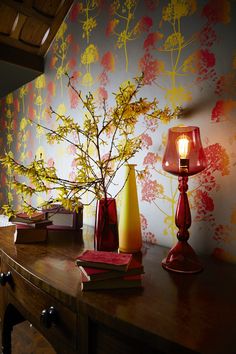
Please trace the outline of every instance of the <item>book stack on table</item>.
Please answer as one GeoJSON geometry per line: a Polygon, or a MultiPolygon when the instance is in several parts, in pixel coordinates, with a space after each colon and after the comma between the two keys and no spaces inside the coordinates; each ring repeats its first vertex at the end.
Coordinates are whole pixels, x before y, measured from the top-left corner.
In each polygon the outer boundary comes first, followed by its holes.
{"type": "Polygon", "coordinates": [[[27,243],[42,242],[46,241],[47,237],[47,226],[52,224],[52,221],[51,221],[47,219],[46,220],[45,213],[36,213],[30,217],[26,215],[28,214],[22,213],[18,213],[17,216],[11,219],[12,223],[16,225],[17,231],[14,238],[14,242],[17,243],[27,243]]]}
{"type": "Polygon", "coordinates": [[[144,272],[143,266],[140,261],[137,260],[134,255],[130,254],[90,250],[85,250],[76,260],[76,264],[78,265],[81,275],[81,289],[84,291],[88,290],[132,288],[142,287],[142,275],[144,272]]]}

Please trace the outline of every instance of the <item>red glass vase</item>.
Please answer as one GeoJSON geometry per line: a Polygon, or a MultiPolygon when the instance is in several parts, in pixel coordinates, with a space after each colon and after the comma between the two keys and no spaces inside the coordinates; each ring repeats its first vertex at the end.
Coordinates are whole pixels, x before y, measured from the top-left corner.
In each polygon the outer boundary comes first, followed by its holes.
{"type": "Polygon", "coordinates": [[[97,201],[96,210],[95,228],[94,239],[94,246],[96,250],[105,251],[118,251],[118,226],[117,217],[116,200],[113,198],[104,198],[97,201]]]}

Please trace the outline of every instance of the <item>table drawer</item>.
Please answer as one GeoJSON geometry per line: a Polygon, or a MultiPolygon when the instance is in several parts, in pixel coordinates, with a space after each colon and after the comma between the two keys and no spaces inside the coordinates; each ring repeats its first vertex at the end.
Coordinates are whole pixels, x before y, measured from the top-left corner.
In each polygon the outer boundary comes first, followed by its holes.
{"type": "Polygon", "coordinates": [[[8,303],[12,303],[21,313],[24,317],[34,325],[48,340],[51,343],[58,353],[73,353],[77,346],[76,342],[77,320],[76,314],[64,305],[45,292],[41,290],[26,279],[8,264],[4,262],[2,265],[2,270],[4,273],[11,272],[11,277],[9,282],[5,285],[5,289],[8,303]],[[50,319],[53,314],[52,307],[53,307],[55,314],[52,324],[50,326],[50,319]],[[49,322],[44,320],[49,319],[49,322]],[[42,313],[44,314],[42,318],[42,313]]]}

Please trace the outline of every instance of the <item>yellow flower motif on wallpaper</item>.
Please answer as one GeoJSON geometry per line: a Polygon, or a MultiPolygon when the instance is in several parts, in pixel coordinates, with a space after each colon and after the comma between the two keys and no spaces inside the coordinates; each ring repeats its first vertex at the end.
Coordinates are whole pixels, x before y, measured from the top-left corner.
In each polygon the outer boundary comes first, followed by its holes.
{"type": "Polygon", "coordinates": [[[188,56],[188,58],[183,62],[182,69],[183,72],[187,72],[193,73],[193,74],[197,72],[198,64],[198,60],[199,54],[196,52],[188,56]]]}
{"type": "Polygon", "coordinates": [[[26,151],[22,151],[20,155],[20,161],[24,162],[26,159],[27,156],[25,152],[26,151]]]}
{"type": "Polygon", "coordinates": [[[38,95],[35,100],[34,102],[36,106],[41,106],[43,103],[42,96],[40,95],[38,95]]]}
{"type": "Polygon", "coordinates": [[[28,93],[28,89],[26,85],[22,86],[19,90],[19,98],[21,99],[28,93]]]}
{"type": "Polygon", "coordinates": [[[57,110],[58,114],[61,115],[65,115],[66,111],[66,107],[64,103],[62,103],[58,105],[57,110]]]}
{"type": "Polygon", "coordinates": [[[184,41],[184,37],[182,36],[180,32],[176,32],[178,33],[174,33],[169,36],[168,37],[165,42],[163,46],[164,50],[176,50],[181,46],[183,46],[184,41]]]}
{"type": "Polygon", "coordinates": [[[6,117],[7,119],[11,119],[13,115],[11,109],[7,109],[6,112],[6,117]]]}
{"type": "Polygon", "coordinates": [[[97,23],[95,19],[93,18],[88,18],[85,22],[84,20],[83,27],[83,33],[82,37],[85,38],[87,38],[87,41],[89,41],[89,37],[90,33],[97,25],[97,23]]]}
{"type": "Polygon", "coordinates": [[[191,38],[185,38],[181,30],[183,26],[180,20],[184,17],[192,15],[196,10],[196,0],[170,0],[168,5],[164,6],[162,12],[162,21],[168,22],[170,26],[169,34],[164,41],[163,46],[159,49],[160,51],[168,54],[170,58],[169,63],[169,68],[167,67],[167,59],[163,74],[169,77],[170,82],[168,86],[166,85],[161,87],[165,93],[165,98],[171,103],[172,107],[180,106],[192,100],[192,96],[191,91],[179,84],[178,79],[183,77],[187,71],[194,73],[198,70],[198,54],[194,53],[189,55],[187,59],[184,50],[190,46],[197,38],[196,34],[193,34],[191,38]]]}
{"type": "Polygon", "coordinates": [[[100,0],[87,0],[79,3],[80,7],[80,13],[85,15],[85,20],[79,21],[82,22],[82,29],[83,31],[82,38],[86,38],[88,44],[89,42],[91,33],[93,29],[97,27],[97,23],[96,18],[97,14],[95,11],[98,9],[101,2],[100,0]],[[93,12],[93,17],[92,15],[93,12]]]}
{"type": "Polygon", "coordinates": [[[38,126],[36,128],[36,133],[37,131],[36,135],[38,139],[39,137],[39,139],[46,134],[45,133],[45,132],[43,128],[38,126]]]}
{"type": "Polygon", "coordinates": [[[63,66],[60,66],[57,68],[56,77],[57,80],[62,79],[63,75],[64,75],[66,70],[63,66]]]}
{"type": "Polygon", "coordinates": [[[7,144],[10,146],[13,141],[13,135],[10,133],[8,133],[7,136],[7,144]]]}
{"type": "Polygon", "coordinates": [[[90,65],[90,64],[95,62],[98,61],[99,57],[98,51],[95,45],[94,44],[90,44],[85,50],[83,54],[81,56],[81,63],[84,65],[90,65]]]}
{"type": "Polygon", "coordinates": [[[28,121],[24,116],[21,120],[20,125],[20,131],[24,130],[27,126],[28,125],[28,121]]]}
{"type": "Polygon", "coordinates": [[[172,23],[176,20],[178,20],[182,17],[191,15],[192,14],[196,11],[197,6],[196,5],[196,0],[171,0],[171,2],[163,9],[162,18],[164,21],[168,21],[172,23]]]}
{"type": "Polygon", "coordinates": [[[172,105],[174,107],[180,106],[187,102],[190,102],[192,99],[191,91],[190,93],[187,89],[180,85],[166,90],[166,94],[165,97],[172,105]]]}
{"type": "Polygon", "coordinates": [[[11,93],[7,95],[6,98],[6,104],[11,105],[13,102],[13,94],[11,93]]]}
{"type": "Polygon", "coordinates": [[[67,24],[64,22],[63,22],[58,31],[56,35],[55,40],[57,41],[63,37],[67,29],[67,24]]]}
{"type": "Polygon", "coordinates": [[[130,0],[122,1],[114,0],[111,5],[111,11],[115,17],[109,21],[106,32],[108,35],[112,34],[117,37],[116,45],[119,50],[123,48],[125,57],[125,68],[127,72],[128,70],[129,61],[128,54],[128,43],[135,40],[143,31],[145,27],[145,31],[152,25],[152,21],[149,22],[148,18],[141,19],[134,24],[135,16],[135,12],[138,4],[138,0],[130,0]],[[118,26],[121,29],[118,32],[118,26]],[[147,20],[147,22],[144,21],[147,20]]]}
{"type": "Polygon", "coordinates": [[[88,87],[93,85],[94,81],[92,75],[91,76],[90,72],[88,72],[84,74],[82,78],[82,83],[84,86],[88,86],[88,87]]]}
{"type": "Polygon", "coordinates": [[[86,68],[86,73],[83,75],[82,80],[82,84],[86,86],[90,86],[92,85],[94,81],[90,71],[90,67],[91,65],[99,60],[99,54],[97,48],[94,44],[90,44],[81,55],[81,62],[86,68]]]}
{"type": "Polygon", "coordinates": [[[40,76],[36,78],[35,83],[35,87],[38,89],[45,88],[46,84],[45,75],[43,74],[41,75],[40,76]]]}

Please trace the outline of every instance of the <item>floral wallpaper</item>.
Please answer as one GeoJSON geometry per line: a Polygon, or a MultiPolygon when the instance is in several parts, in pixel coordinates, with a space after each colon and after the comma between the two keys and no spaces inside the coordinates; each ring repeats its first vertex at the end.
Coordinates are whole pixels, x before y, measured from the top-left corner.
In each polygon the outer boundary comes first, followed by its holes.
{"type": "MultiPolygon", "coordinates": [[[[68,145],[47,146],[44,129],[31,126],[28,121],[28,117],[52,129],[54,124],[47,111],[50,104],[58,113],[70,115],[79,120],[83,118],[83,111],[73,90],[68,89],[65,71],[73,76],[73,84],[85,94],[90,91],[95,95],[98,104],[102,105],[104,98],[112,105],[113,93],[122,84],[143,72],[146,85],[142,93],[143,97],[157,98],[161,106],[167,105],[171,108],[178,106],[183,107],[183,113],[178,120],[162,122],[157,125],[155,121],[142,119],[138,122],[136,129],[142,136],[142,150],[134,159],[138,170],[146,169],[145,179],[137,180],[142,226],[143,239],[150,242],[170,246],[176,242],[175,209],[178,196],[177,178],[162,171],[161,162],[165,146],[168,128],[175,125],[196,125],[200,127],[203,144],[209,165],[203,172],[190,178],[188,195],[192,214],[192,225],[190,229],[190,242],[198,252],[212,254],[225,261],[236,262],[236,198],[234,186],[236,174],[236,123],[235,119],[236,107],[236,46],[234,34],[236,33],[236,0],[116,0],[112,1],[98,0],[84,0],[75,2],[60,29],[46,57],[45,74],[3,98],[0,102],[0,152],[11,151],[18,160],[25,163],[42,154],[49,165],[55,163],[60,172],[73,179],[76,167],[73,163],[74,150],[68,145]]],[[[17,205],[22,201],[9,187],[13,172],[1,169],[0,174],[1,181],[0,204],[14,200],[17,205]]],[[[91,223],[94,219],[94,205],[85,209],[85,218],[91,223]]]]}

